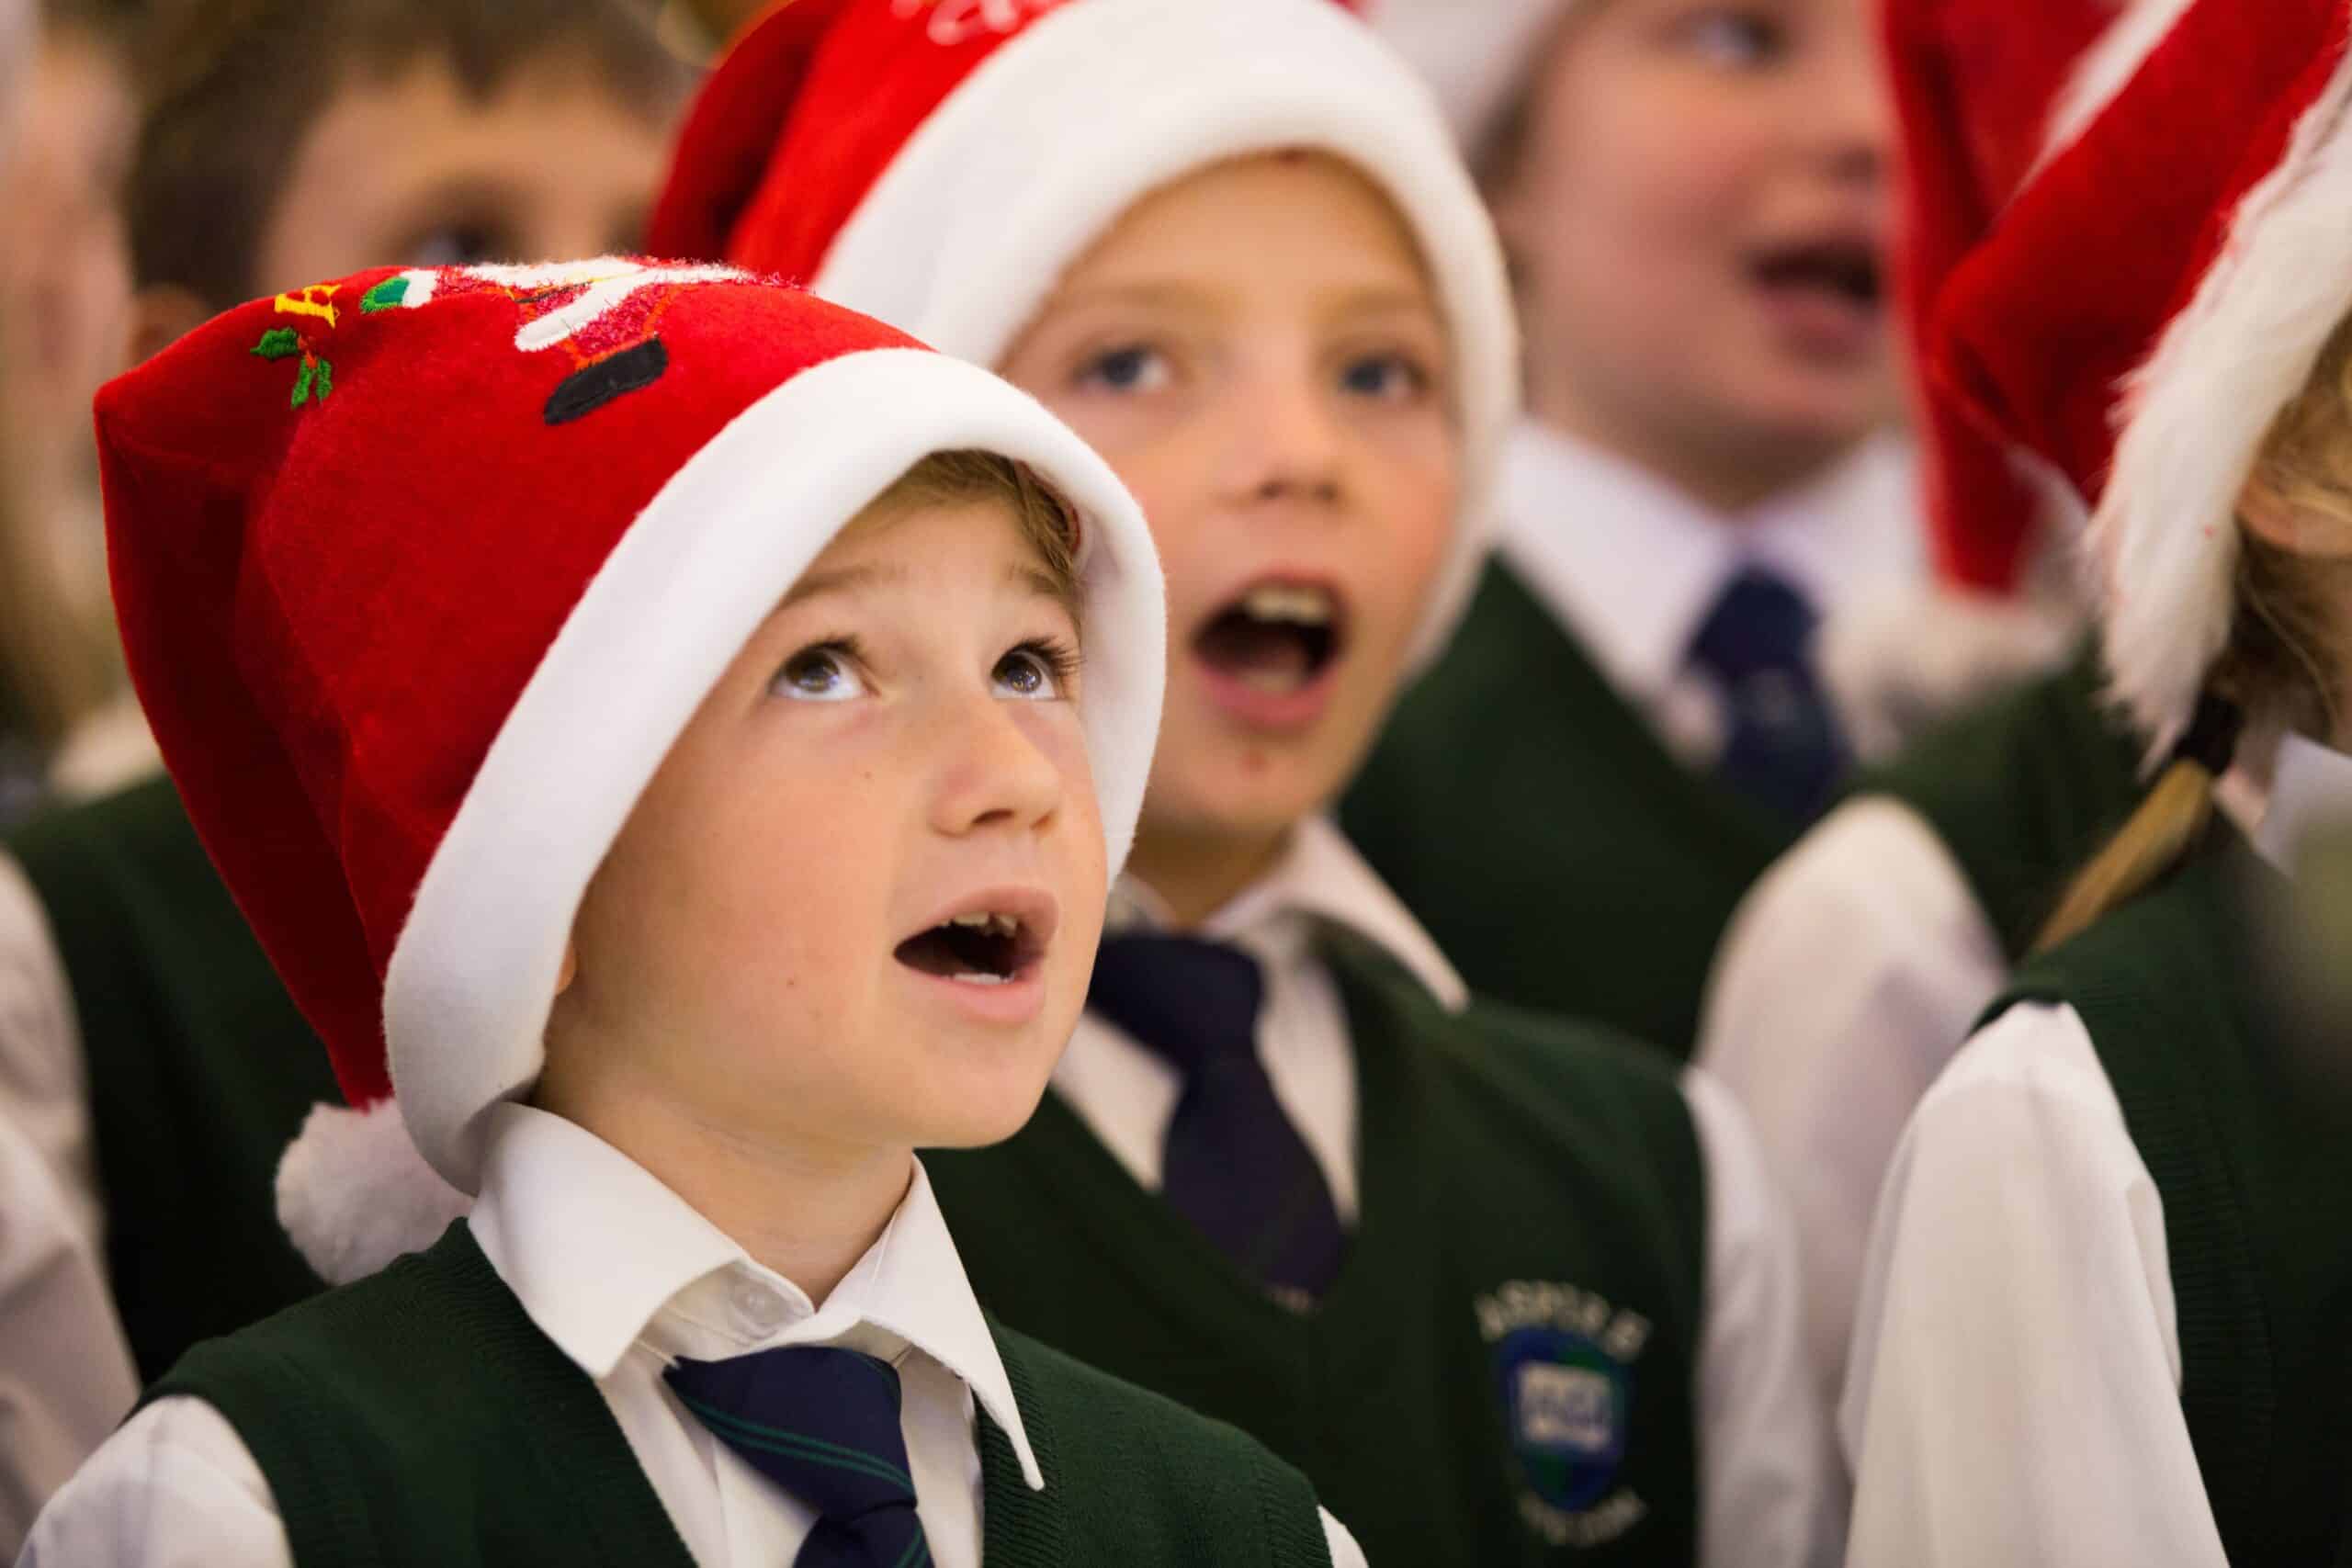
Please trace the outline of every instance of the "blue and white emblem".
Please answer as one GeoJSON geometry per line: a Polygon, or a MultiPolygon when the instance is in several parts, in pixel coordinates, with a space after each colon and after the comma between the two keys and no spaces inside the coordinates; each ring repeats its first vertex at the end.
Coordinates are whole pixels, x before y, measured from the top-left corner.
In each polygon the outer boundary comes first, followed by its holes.
{"type": "Polygon", "coordinates": [[[1495,1360],[1512,1438],[1529,1486],[1542,1500],[1563,1511],[1580,1512],[1600,1500],[1615,1479],[1625,1453],[1630,1403],[1628,1370],[1582,1335],[1547,1327],[1528,1327],[1508,1334],[1496,1347],[1495,1360]]]}
{"type": "Polygon", "coordinates": [[[1492,1348],[1494,1376],[1521,1483],[1520,1513],[1532,1531],[1555,1545],[1595,1546],[1620,1538],[1648,1515],[1647,1504],[1620,1478],[1631,1444],[1634,1365],[1649,1337],[1652,1325],[1640,1314],[1616,1307],[1592,1292],[1564,1283],[1512,1281],[1476,1300],[1475,1307],[1482,1336],[1492,1348]]]}

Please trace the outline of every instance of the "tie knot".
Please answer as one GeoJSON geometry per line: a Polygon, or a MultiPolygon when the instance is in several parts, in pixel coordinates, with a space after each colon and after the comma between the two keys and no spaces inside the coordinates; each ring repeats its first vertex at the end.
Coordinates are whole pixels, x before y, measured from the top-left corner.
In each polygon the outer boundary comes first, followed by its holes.
{"type": "Polygon", "coordinates": [[[680,1358],[664,1373],[665,1382],[689,1411],[763,1475],[815,1509],[824,1520],[849,1523],[883,1509],[910,1512],[916,1498],[900,1424],[901,1388],[896,1369],[873,1357],[835,1348],[789,1346],[711,1362],[680,1358]]]}
{"type": "Polygon", "coordinates": [[[1263,997],[1263,975],[1255,958],[1231,944],[1162,933],[1140,932],[1105,936],[1097,953],[1087,1005],[1189,1076],[1222,1057],[1254,1054],[1256,1022],[1263,997]]]}
{"type": "Polygon", "coordinates": [[[1735,687],[1757,676],[1771,672],[1789,673],[1808,671],[1811,648],[1819,616],[1804,594],[1784,577],[1753,565],[1742,569],[1727,584],[1692,640],[1690,660],[1727,687],[1735,687]]]}

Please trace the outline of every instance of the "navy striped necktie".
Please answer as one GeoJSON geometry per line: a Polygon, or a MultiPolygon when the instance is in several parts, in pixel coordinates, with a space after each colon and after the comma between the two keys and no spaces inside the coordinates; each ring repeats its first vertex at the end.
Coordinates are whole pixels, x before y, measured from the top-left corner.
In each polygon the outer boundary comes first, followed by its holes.
{"type": "Polygon", "coordinates": [[[677,1359],[663,1378],[685,1407],[762,1475],[819,1513],[819,1519],[795,1559],[794,1568],[920,1568],[930,1562],[900,1425],[901,1393],[898,1371],[885,1361],[851,1350],[822,1347],[786,1347],[715,1361],[677,1359]]]}
{"type": "Polygon", "coordinates": [[[1162,1196],[1249,1276],[1292,1303],[1322,1295],[1335,1278],[1345,1252],[1345,1235],[1322,1168],[1278,1101],[1256,1046],[1256,1024],[1263,996],[1263,976],[1254,957],[1228,944],[1166,934],[1138,932],[1105,936],[1098,953],[1087,1005],[1178,1069],[1184,1086],[1165,1140],[1162,1196]]]}

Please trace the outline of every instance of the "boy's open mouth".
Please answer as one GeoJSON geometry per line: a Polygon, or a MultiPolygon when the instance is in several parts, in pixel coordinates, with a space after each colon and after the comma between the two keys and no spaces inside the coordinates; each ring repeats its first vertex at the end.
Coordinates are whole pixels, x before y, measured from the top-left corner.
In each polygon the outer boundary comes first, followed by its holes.
{"type": "Polygon", "coordinates": [[[1882,262],[1876,247],[1861,240],[1826,240],[1788,246],[1761,254],[1750,265],[1751,275],[1768,290],[1817,295],[1860,310],[1875,310],[1883,296],[1882,262]]]}
{"type": "Polygon", "coordinates": [[[1265,580],[1254,584],[1204,623],[1194,637],[1194,650],[1209,667],[1255,691],[1287,695],[1313,684],[1338,658],[1345,644],[1345,608],[1335,592],[1325,584],[1292,580],[1265,580]]]}
{"type": "Polygon", "coordinates": [[[1046,942],[1034,922],[1011,912],[980,910],[957,915],[901,942],[896,950],[897,960],[918,971],[967,984],[992,986],[1010,984],[1043,956],[1046,942]]]}

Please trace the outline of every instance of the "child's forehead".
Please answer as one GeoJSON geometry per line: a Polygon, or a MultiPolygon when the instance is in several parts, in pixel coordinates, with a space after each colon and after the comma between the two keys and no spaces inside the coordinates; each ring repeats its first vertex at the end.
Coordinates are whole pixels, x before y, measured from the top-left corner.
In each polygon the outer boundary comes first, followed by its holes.
{"type": "Polygon", "coordinates": [[[779,602],[778,613],[816,599],[898,600],[943,607],[955,600],[1039,597],[1069,603],[1069,578],[1056,571],[1042,544],[1023,524],[1020,510],[1010,498],[981,494],[947,500],[885,500],[854,516],[826,546],[779,602]]]}
{"type": "Polygon", "coordinates": [[[1265,274],[1272,259],[1262,246],[1236,248],[1233,235],[1252,232],[1270,242],[1290,229],[1313,241],[1289,252],[1295,266],[1303,263],[1321,290],[1374,305],[1434,309],[1435,289],[1414,228],[1387,189],[1352,164],[1327,152],[1300,149],[1254,154],[1200,167],[1138,197],[1110,224],[1065,275],[1060,298],[1116,297],[1134,304],[1199,305],[1265,274]]]}

